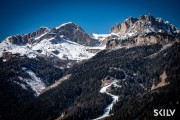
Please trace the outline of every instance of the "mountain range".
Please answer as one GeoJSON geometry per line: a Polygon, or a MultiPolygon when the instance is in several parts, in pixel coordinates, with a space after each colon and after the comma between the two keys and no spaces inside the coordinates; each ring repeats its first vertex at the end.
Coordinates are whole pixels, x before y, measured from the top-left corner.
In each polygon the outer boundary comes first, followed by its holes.
{"type": "Polygon", "coordinates": [[[0,43],[0,119],[5,120],[85,120],[93,119],[96,120],[114,120],[118,119],[131,120],[135,120],[170,119],[166,117],[153,117],[153,109],[176,109],[175,116],[170,117],[175,120],[180,115],[178,110],[180,97],[178,95],[179,91],[180,47],[180,30],[169,22],[165,21],[161,18],[156,18],[149,14],[137,18],[129,17],[121,23],[114,25],[110,30],[110,34],[87,34],[81,27],[74,23],[68,22],[57,27],[50,29],[46,27],[41,27],[36,31],[31,33],[14,35],[8,37],[0,43]]]}

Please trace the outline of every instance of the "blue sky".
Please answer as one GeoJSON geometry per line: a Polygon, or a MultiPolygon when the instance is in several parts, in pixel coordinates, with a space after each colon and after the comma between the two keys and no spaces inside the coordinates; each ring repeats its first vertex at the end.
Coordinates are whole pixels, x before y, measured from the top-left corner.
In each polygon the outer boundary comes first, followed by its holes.
{"type": "Polygon", "coordinates": [[[131,16],[134,17],[138,17],[142,15],[150,13],[156,17],[161,17],[165,20],[169,21],[177,27],[180,28],[180,13],[179,0],[0,0],[0,40],[2,40],[8,36],[16,34],[20,34],[25,33],[32,32],[38,29],[39,27],[44,26],[51,28],[55,27],[63,23],[71,21],[79,25],[88,33],[109,33],[110,28],[116,23],[120,23],[127,18],[131,16]]]}

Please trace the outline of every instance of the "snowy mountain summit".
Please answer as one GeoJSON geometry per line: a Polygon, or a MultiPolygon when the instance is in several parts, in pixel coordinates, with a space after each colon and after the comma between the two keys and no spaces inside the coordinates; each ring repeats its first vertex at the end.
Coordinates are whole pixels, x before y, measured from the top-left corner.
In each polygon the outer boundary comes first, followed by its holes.
{"type": "Polygon", "coordinates": [[[93,39],[79,26],[71,22],[68,22],[52,29],[51,30],[46,27],[42,27],[37,30],[37,31],[30,33],[26,34],[14,35],[7,38],[3,41],[0,44],[0,56],[3,56],[3,54],[9,52],[13,54],[18,53],[23,56],[25,55],[31,58],[38,56],[52,56],[57,57],[61,59],[76,60],[80,60],[87,59],[91,57],[96,54],[88,51],[88,49],[93,49],[92,45],[93,46],[98,43],[98,40],[93,39]]]}

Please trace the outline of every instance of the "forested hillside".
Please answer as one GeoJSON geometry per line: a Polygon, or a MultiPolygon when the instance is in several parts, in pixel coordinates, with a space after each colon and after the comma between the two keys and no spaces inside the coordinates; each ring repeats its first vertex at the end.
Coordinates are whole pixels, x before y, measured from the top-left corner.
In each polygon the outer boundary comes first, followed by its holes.
{"type": "MultiPolygon", "coordinates": [[[[110,92],[119,96],[119,99],[113,108],[113,112],[117,115],[117,119],[119,119],[118,114],[119,110],[126,109],[127,104],[133,99],[138,99],[137,96],[144,96],[148,95],[151,90],[153,83],[157,85],[161,80],[161,76],[165,70],[167,77],[167,82],[171,82],[168,86],[172,84],[178,78],[179,70],[179,54],[180,44],[175,42],[175,44],[164,47],[158,44],[146,46],[139,46],[127,49],[126,48],[108,51],[108,50],[101,51],[101,52],[91,59],[78,65],[76,65],[65,73],[71,75],[71,77],[57,86],[51,89],[40,95],[37,99],[18,108],[18,113],[14,113],[14,119],[54,119],[59,117],[59,119],[92,119],[97,117],[103,113],[103,109],[113,100],[108,95],[100,93],[102,81],[109,78],[118,80],[117,84],[123,87],[117,88],[111,87],[110,92]],[[128,77],[124,78],[122,72],[122,69],[128,77]],[[116,71],[119,67],[120,71],[116,71]]],[[[129,113],[130,114],[136,114],[136,110],[129,113]]],[[[132,104],[137,101],[133,100],[135,101],[130,103],[132,104]]],[[[142,115],[142,119],[146,117],[142,115]]]]}

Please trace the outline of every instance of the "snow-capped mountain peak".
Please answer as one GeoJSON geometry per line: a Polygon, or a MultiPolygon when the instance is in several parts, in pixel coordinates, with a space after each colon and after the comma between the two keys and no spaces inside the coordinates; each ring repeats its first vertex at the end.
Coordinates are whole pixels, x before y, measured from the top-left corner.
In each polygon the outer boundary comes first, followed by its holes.
{"type": "MultiPolygon", "coordinates": [[[[5,53],[9,52],[13,54],[19,53],[22,56],[26,55],[27,56],[31,58],[33,58],[37,56],[52,56],[60,58],[58,59],[71,60],[80,60],[87,59],[96,54],[91,52],[90,53],[89,49],[91,50],[95,48],[93,47],[88,46],[91,45],[95,44],[97,40],[93,39],[79,26],[71,22],[68,22],[50,30],[46,27],[42,26],[36,31],[31,33],[25,34],[15,35],[8,37],[3,41],[0,44],[0,57],[2,57],[5,53]]],[[[96,46],[95,49],[99,49],[96,46]]]]}

